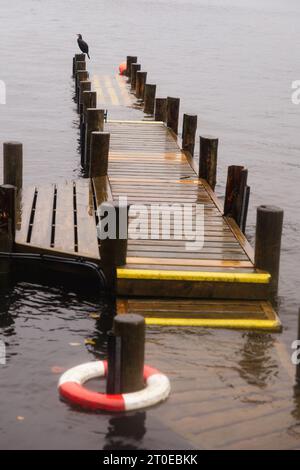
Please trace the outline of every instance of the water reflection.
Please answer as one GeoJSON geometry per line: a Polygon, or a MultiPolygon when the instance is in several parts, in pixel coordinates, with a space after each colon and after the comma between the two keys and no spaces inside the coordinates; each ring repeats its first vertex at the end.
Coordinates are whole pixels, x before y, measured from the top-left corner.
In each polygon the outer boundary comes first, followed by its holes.
{"type": "Polygon", "coordinates": [[[263,388],[267,386],[269,381],[278,374],[278,363],[273,359],[272,354],[274,343],[274,339],[271,335],[267,334],[252,332],[250,332],[245,335],[246,339],[240,352],[240,359],[238,362],[239,366],[238,370],[241,377],[244,380],[250,385],[254,385],[263,388]]]}
{"type": "Polygon", "coordinates": [[[103,447],[103,450],[111,450],[115,449],[126,450],[132,450],[140,448],[140,446],[146,433],[146,412],[136,412],[135,414],[115,417],[113,417],[109,420],[108,431],[105,437],[106,442],[103,447]]]}

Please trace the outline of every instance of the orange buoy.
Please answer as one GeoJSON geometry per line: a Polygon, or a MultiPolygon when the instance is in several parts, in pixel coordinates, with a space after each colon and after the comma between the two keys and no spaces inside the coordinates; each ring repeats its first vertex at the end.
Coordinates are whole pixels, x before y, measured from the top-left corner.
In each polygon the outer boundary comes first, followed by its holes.
{"type": "Polygon", "coordinates": [[[124,62],[120,64],[119,67],[119,71],[120,75],[125,75],[126,70],[127,66],[126,62],[124,62]]]}

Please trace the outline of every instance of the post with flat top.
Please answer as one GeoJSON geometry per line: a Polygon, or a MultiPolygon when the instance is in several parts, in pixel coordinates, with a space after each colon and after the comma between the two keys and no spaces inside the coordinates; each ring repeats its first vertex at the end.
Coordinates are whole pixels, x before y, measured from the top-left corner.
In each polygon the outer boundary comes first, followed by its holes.
{"type": "Polygon", "coordinates": [[[159,121],[166,122],[167,118],[167,99],[165,98],[156,98],[155,101],[155,115],[154,117],[155,121],[159,121]]]}
{"type": "Polygon", "coordinates": [[[86,110],[85,133],[85,146],[84,165],[84,169],[87,173],[89,171],[90,163],[91,136],[91,133],[97,131],[102,133],[104,126],[104,110],[93,108],[89,108],[86,110]]]}
{"type": "Polygon", "coordinates": [[[179,98],[167,97],[167,118],[166,123],[168,128],[169,127],[177,136],[178,132],[179,112],[180,104],[180,100],[179,98]]]}
{"type": "Polygon", "coordinates": [[[250,189],[247,185],[248,174],[248,170],[242,166],[233,165],[228,167],[228,174],[227,179],[225,199],[224,206],[224,214],[226,217],[230,217],[234,219],[238,226],[243,230],[245,230],[247,215],[249,199],[249,195],[250,189]]]}
{"type": "Polygon", "coordinates": [[[135,91],[136,87],[136,73],[141,70],[141,65],[136,63],[132,63],[131,66],[131,90],[135,91]]]}
{"type": "Polygon", "coordinates": [[[154,84],[145,84],[144,101],[144,113],[146,114],[153,115],[154,113],[155,103],[156,85],[154,84]]]}
{"type": "Polygon", "coordinates": [[[75,54],[73,58],[72,65],[72,75],[74,79],[76,75],[76,63],[79,62],[85,61],[85,54],[81,54],[83,53],[79,54],[75,54]]]}
{"type": "Polygon", "coordinates": [[[137,71],[136,76],[136,98],[143,101],[144,99],[145,86],[147,77],[147,72],[141,71],[137,71]]]}
{"type": "Polygon", "coordinates": [[[214,137],[208,136],[200,136],[200,143],[199,166],[199,178],[205,179],[214,191],[216,185],[217,171],[217,166],[218,144],[218,139],[214,137]]]}
{"type": "Polygon", "coordinates": [[[278,293],[279,273],[280,265],[281,243],[283,227],[284,212],[280,207],[263,205],[257,208],[256,236],[255,249],[255,268],[266,271],[271,275],[270,292],[271,297],[275,297],[278,293]]]}
{"type": "MultiPolygon", "coordinates": [[[[0,186],[0,252],[8,253],[12,252],[15,235],[16,215],[16,190],[15,186],[6,184],[0,186]]],[[[0,282],[2,282],[2,278],[7,276],[10,271],[10,259],[0,259],[0,282]]]]}
{"type": "Polygon", "coordinates": [[[75,98],[76,104],[79,100],[79,91],[80,83],[83,81],[87,81],[89,77],[89,73],[85,70],[81,70],[77,72],[76,73],[75,92],[75,98]]]}
{"type": "Polygon", "coordinates": [[[182,146],[183,150],[189,152],[191,156],[194,156],[195,141],[197,126],[197,115],[192,115],[184,114],[183,117],[182,143],[182,146]]]}
{"type": "Polygon", "coordinates": [[[81,167],[84,168],[85,149],[86,129],[86,117],[87,109],[92,108],[96,108],[97,104],[97,93],[94,91],[83,91],[82,98],[82,111],[80,123],[80,135],[81,157],[81,167]]]}
{"type": "Polygon", "coordinates": [[[118,202],[108,201],[103,203],[99,206],[98,211],[99,223],[97,229],[98,237],[100,240],[100,253],[101,265],[107,280],[108,288],[108,295],[112,297],[116,297],[117,287],[117,267],[125,265],[127,256],[128,232],[128,225],[129,205],[125,202],[118,202]]]}
{"type": "Polygon", "coordinates": [[[4,184],[12,185],[16,187],[18,192],[22,188],[23,180],[23,147],[22,143],[18,142],[4,142],[3,147],[3,180],[4,184]]]}
{"type": "Polygon", "coordinates": [[[91,81],[87,81],[89,80],[85,81],[81,81],[79,85],[79,99],[77,105],[77,110],[80,115],[80,119],[81,118],[83,110],[83,95],[84,91],[91,91],[91,81]]]}
{"type": "Polygon", "coordinates": [[[136,63],[137,61],[137,57],[135,56],[127,56],[126,63],[126,70],[125,74],[129,79],[130,82],[131,74],[131,64],[136,63]]]}
{"type": "Polygon", "coordinates": [[[110,138],[110,134],[106,132],[92,132],[91,135],[90,163],[89,172],[89,177],[91,178],[101,176],[107,176],[108,166],[109,146],[110,138]]]}

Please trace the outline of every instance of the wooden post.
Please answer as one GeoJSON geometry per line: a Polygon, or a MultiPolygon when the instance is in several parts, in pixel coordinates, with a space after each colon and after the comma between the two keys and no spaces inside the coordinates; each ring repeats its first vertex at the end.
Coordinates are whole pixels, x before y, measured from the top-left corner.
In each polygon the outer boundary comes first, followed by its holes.
{"type": "Polygon", "coordinates": [[[100,253],[101,265],[107,280],[108,288],[108,295],[112,297],[116,297],[117,287],[117,277],[116,270],[118,266],[122,266],[126,264],[127,255],[128,233],[128,223],[129,205],[124,202],[118,202],[108,201],[103,203],[98,207],[99,220],[99,224],[97,228],[98,237],[100,240],[100,253]]]}
{"type": "Polygon", "coordinates": [[[225,199],[224,206],[224,215],[233,218],[241,229],[246,225],[245,218],[247,217],[246,204],[248,205],[249,199],[247,203],[247,201],[249,194],[247,187],[248,170],[242,166],[237,166],[233,165],[228,167],[228,174],[227,179],[225,199]]]}
{"type": "Polygon", "coordinates": [[[145,342],[145,319],[141,315],[131,314],[127,314],[123,315],[117,315],[114,319],[113,332],[116,337],[121,339],[120,344],[121,348],[120,355],[120,377],[121,393],[132,393],[141,390],[145,387],[143,376],[144,366],[145,342]]]}
{"type": "Polygon", "coordinates": [[[283,226],[284,211],[282,209],[275,206],[270,206],[262,205],[257,208],[256,236],[255,249],[255,267],[268,272],[271,276],[270,293],[272,297],[277,295],[278,290],[280,262],[281,242],[283,226]]]}
{"type": "Polygon", "coordinates": [[[22,188],[23,180],[23,148],[22,143],[18,142],[5,142],[3,145],[3,180],[4,184],[12,185],[16,187],[18,191],[22,188]]]}
{"type": "Polygon", "coordinates": [[[139,99],[143,101],[144,97],[145,85],[146,84],[147,72],[141,71],[137,71],[136,74],[136,95],[137,99],[139,99]]]}
{"type": "Polygon", "coordinates": [[[205,136],[200,136],[200,145],[199,168],[199,178],[202,178],[207,181],[210,186],[213,190],[215,189],[217,172],[217,163],[218,143],[218,139],[213,137],[205,136]]]}
{"type": "Polygon", "coordinates": [[[83,169],[84,167],[85,150],[86,128],[86,117],[87,109],[92,108],[96,108],[97,104],[97,93],[94,91],[83,91],[82,98],[82,109],[80,129],[80,133],[81,155],[81,165],[83,169]]]}
{"type": "Polygon", "coordinates": [[[144,101],[144,113],[146,114],[153,115],[154,113],[155,103],[156,85],[154,84],[145,84],[144,101]]]}
{"type": "Polygon", "coordinates": [[[79,98],[79,90],[80,82],[83,81],[87,81],[89,77],[89,73],[87,71],[83,70],[76,72],[75,91],[75,101],[78,102],[79,98]]]}
{"type": "Polygon", "coordinates": [[[109,331],[107,335],[107,369],[106,394],[121,394],[121,338],[114,335],[113,331],[109,331]]]}
{"type": "Polygon", "coordinates": [[[197,115],[192,115],[184,114],[183,117],[182,143],[182,146],[183,150],[189,152],[193,157],[194,155],[195,141],[197,126],[197,115]]]}
{"type": "Polygon", "coordinates": [[[104,110],[97,109],[93,108],[89,108],[86,110],[85,133],[85,149],[84,164],[84,168],[87,172],[89,171],[90,163],[91,136],[91,133],[95,131],[102,132],[104,127],[104,110]]]}
{"type": "Polygon", "coordinates": [[[76,75],[76,63],[80,61],[85,61],[85,54],[75,54],[74,58],[73,56],[72,69],[72,75],[74,79],[76,75]]]}
{"type": "Polygon", "coordinates": [[[108,166],[109,146],[110,138],[110,134],[105,132],[92,132],[91,135],[90,163],[89,172],[89,177],[107,176],[108,166]]]}
{"type": "Polygon", "coordinates": [[[76,73],[80,71],[86,71],[86,64],[85,60],[83,61],[76,61],[75,67],[76,73]]]}
{"type": "Polygon", "coordinates": [[[91,81],[81,81],[79,85],[79,99],[77,105],[77,110],[80,115],[82,114],[83,110],[83,92],[86,91],[91,91],[91,81]]]}
{"type": "Polygon", "coordinates": [[[140,71],[141,67],[141,65],[136,63],[132,63],[131,66],[131,90],[134,90],[135,92],[136,86],[136,75],[137,71],[140,71]]]}
{"type": "Polygon", "coordinates": [[[137,61],[137,57],[135,56],[127,56],[127,60],[126,71],[126,75],[129,79],[130,82],[131,74],[131,64],[136,63],[137,61]]]}
{"type": "Polygon", "coordinates": [[[177,136],[178,132],[179,113],[180,103],[180,99],[178,98],[167,97],[167,118],[166,122],[168,127],[173,130],[173,131],[177,136]]]}
{"type": "MultiPolygon", "coordinates": [[[[11,185],[2,185],[0,188],[0,252],[8,253],[12,252],[14,240],[15,235],[16,213],[16,188],[11,185]]],[[[10,271],[10,259],[0,259],[0,285],[2,285],[7,277],[10,271]]]]}
{"type": "Polygon", "coordinates": [[[155,121],[159,121],[166,122],[167,118],[167,99],[165,98],[156,98],[155,101],[155,121]]]}

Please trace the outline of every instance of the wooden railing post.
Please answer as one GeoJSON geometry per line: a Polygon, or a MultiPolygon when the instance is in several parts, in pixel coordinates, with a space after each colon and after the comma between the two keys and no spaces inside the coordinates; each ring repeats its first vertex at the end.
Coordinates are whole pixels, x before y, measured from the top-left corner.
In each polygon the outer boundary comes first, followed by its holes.
{"type": "Polygon", "coordinates": [[[147,72],[141,71],[137,71],[136,74],[136,98],[143,101],[144,97],[145,86],[147,77],[147,72]]]}
{"type": "Polygon", "coordinates": [[[103,132],[104,126],[104,110],[93,108],[89,108],[86,110],[85,133],[85,147],[84,164],[84,168],[87,173],[89,171],[90,163],[91,136],[91,133],[96,131],[103,132]]]}
{"type": "Polygon", "coordinates": [[[107,176],[108,166],[109,146],[110,138],[110,134],[105,132],[92,132],[91,135],[90,163],[89,170],[89,177],[107,176]]]}
{"type": "Polygon", "coordinates": [[[135,93],[136,87],[136,73],[141,70],[141,65],[136,63],[132,63],[131,66],[131,91],[132,89],[135,93]]]}
{"type": "Polygon", "coordinates": [[[167,118],[167,99],[165,98],[156,98],[155,101],[155,118],[154,116],[155,121],[159,121],[166,122],[167,118]]]}
{"type": "Polygon", "coordinates": [[[100,240],[100,253],[101,265],[105,274],[108,286],[108,295],[115,296],[117,287],[117,267],[125,265],[127,256],[128,232],[128,227],[129,205],[126,203],[113,202],[113,201],[102,202],[98,209],[99,224],[97,228],[98,237],[100,240]]]}
{"type": "Polygon", "coordinates": [[[146,114],[153,115],[154,113],[155,103],[156,85],[154,84],[146,84],[145,86],[144,99],[144,113],[146,114]]]}
{"type": "Polygon", "coordinates": [[[183,150],[189,152],[193,157],[194,155],[195,141],[197,126],[197,115],[192,115],[184,114],[183,117],[182,143],[182,146],[183,150]]]}
{"type": "Polygon", "coordinates": [[[255,267],[262,270],[266,271],[271,274],[270,293],[272,297],[277,295],[278,291],[279,275],[280,264],[281,244],[283,225],[284,212],[280,207],[262,205],[257,208],[256,236],[255,249],[255,267]]]}
{"type": "Polygon", "coordinates": [[[22,188],[23,182],[23,148],[22,143],[18,142],[4,142],[3,147],[3,180],[4,184],[12,185],[16,187],[18,192],[22,188]]]}
{"type": "Polygon", "coordinates": [[[143,389],[144,387],[144,381],[143,377],[144,367],[145,343],[145,320],[142,316],[134,314],[127,314],[125,315],[118,315],[114,318],[113,329],[113,333],[118,341],[119,338],[119,360],[117,361],[120,365],[119,370],[117,370],[118,376],[115,375],[115,379],[120,385],[120,393],[133,393],[143,389]]]}
{"type": "Polygon", "coordinates": [[[84,168],[85,150],[86,128],[86,117],[87,109],[92,108],[96,108],[97,106],[97,93],[94,91],[83,91],[82,98],[82,110],[80,126],[80,135],[81,157],[81,167],[84,168]]]}
{"type": "Polygon", "coordinates": [[[213,137],[205,136],[200,136],[200,143],[199,166],[199,178],[202,178],[207,181],[210,186],[213,190],[215,189],[217,174],[217,165],[218,143],[218,139],[213,137]]]}
{"type": "Polygon", "coordinates": [[[85,61],[85,54],[75,54],[73,58],[72,65],[72,75],[74,79],[76,75],[76,63],[79,62],[85,61]]]}
{"type": "Polygon", "coordinates": [[[89,73],[85,70],[81,70],[76,72],[76,76],[75,91],[75,100],[77,104],[79,100],[79,87],[81,82],[83,81],[87,81],[89,77],[89,73]]]}
{"type": "Polygon", "coordinates": [[[77,105],[77,110],[81,117],[83,110],[83,92],[87,91],[91,91],[91,81],[81,81],[79,85],[79,99],[77,105]]]}
{"type": "Polygon", "coordinates": [[[167,97],[167,127],[169,127],[177,136],[178,132],[179,112],[180,104],[180,100],[179,98],[167,97]]]}
{"type": "Polygon", "coordinates": [[[137,61],[137,57],[135,56],[127,56],[126,64],[126,75],[129,79],[130,82],[131,74],[131,64],[136,63],[137,61]]]}
{"type": "Polygon", "coordinates": [[[248,170],[242,166],[233,165],[228,167],[228,174],[227,179],[225,199],[224,206],[224,215],[233,218],[241,229],[244,230],[246,225],[247,213],[249,200],[250,188],[247,186],[248,170]]]}

